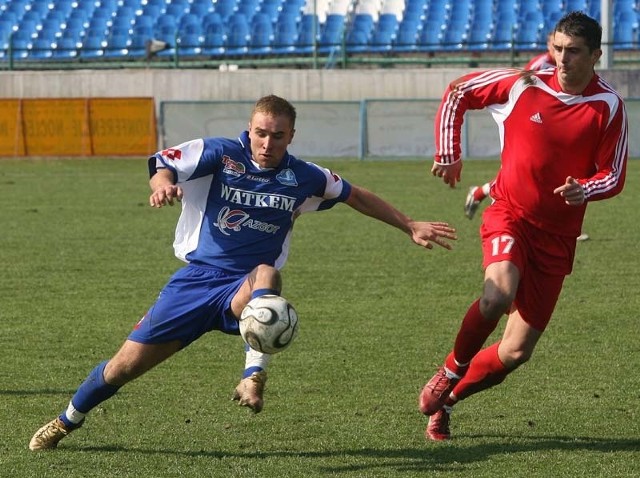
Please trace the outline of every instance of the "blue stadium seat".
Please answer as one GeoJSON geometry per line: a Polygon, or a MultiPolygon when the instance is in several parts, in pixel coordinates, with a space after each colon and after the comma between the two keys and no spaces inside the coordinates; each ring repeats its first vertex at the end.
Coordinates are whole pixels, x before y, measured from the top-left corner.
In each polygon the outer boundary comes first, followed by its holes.
{"type": "Polygon", "coordinates": [[[394,41],[393,50],[399,52],[411,52],[417,50],[418,36],[418,29],[404,28],[401,26],[398,31],[397,35],[394,41]]]}
{"type": "Polygon", "coordinates": [[[314,43],[318,42],[321,29],[318,16],[314,14],[303,14],[299,25],[298,26],[298,36],[296,42],[296,51],[301,54],[307,54],[313,52],[314,43]]]}
{"type": "Polygon", "coordinates": [[[83,39],[79,54],[79,58],[84,58],[93,59],[102,57],[104,53],[104,48],[103,44],[106,44],[105,39],[98,36],[90,36],[83,39]]]}
{"type": "Polygon", "coordinates": [[[298,36],[297,24],[294,20],[282,19],[275,25],[275,30],[272,50],[274,53],[283,54],[291,53],[295,52],[297,38],[298,36]]]}
{"type": "Polygon", "coordinates": [[[637,25],[630,21],[624,21],[618,22],[614,25],[614,49],[619,49],[624,50],[633,49],[637,47],[636,39],[638,30],[637,25]]]}
{"type": "Polygon", "coordinates": [[[203,54],[213,56],[217,56],[222,55],[225,51],[224,47],[226,40],[226,36],[225,31],[223,25],[219,30],[212,28],[205,33],[203,44],[201,52],[203,54]]]}
{"type": "Polygon", "coordinates": [[[249,24],[244,16],[240,14],[235,14],[230,17],[230,22],[227,28],[227,39],[225,45],[225,52],[230,55],[245,55],[249,50],[250,29],[249,24]]]}
{"type": "Polygon", "coordinates": [[[489,43],[489,48],[499,50],[510,49],[513,45],[515,30],[514,32],[515,25],[512,21],[506,20],[508,21],[498,22],[495,27],[489,43]]]}
{"type": "Polygon", "coordinates": [[[462,21],[458,22],[451,22],[447,25],[442,42],[443,49],[450,50],[458,50],[462,48],[464,43],[466,43],[468,24],[467,22],[462,21]]]}
{"type": "Polygon", "coordinates": [[[122,34],[113,34],[108,38],[104,52],[104,57],[122,57],[128,55],[128,48],[131,42],[130,36],[122,34]]]}
{"type": "Polygon", "coordinates": [[[28,53],[28,58],[39,59],[46,59],[52,57],[52,42],[50,39],[42,38],[37,38],[32,44],[30,49],[28,53]]]}
{"type": "Polygon", "coordinates": [[[77,50],[78,46],[78,42],[71,38],[66,38],[64,37],[59,39],[56,43],[52,53],[52,57],[57,59],[70,58],[74,58],[78,56],[77,50]]]}
{"type": "Polygon", "coordinates": [[[438,22],[429,22],[427,21],[424,26],[419,35],[417,49],[421,51],[429,52],[441,50],[441,44],[443,39],[443,35],[441,27],[442,25],[438,22]]]}
{"type": "Polygon", "coordinates": [[[271,45],[274,40],[274,32],[272,24],[269,20],[259,20],[252,23],[250,32],[251,38],[249,44],[249,53],[254,54],[263,54],[271,52],[271,45]]]}
{"type": "Polygon", "coordinates": [[[366,52],[369,48],[369,36],[367,32],[363,29],[352,29],[349,33],[346,40],[346,47],[347,51],[351,53],[358,52],[366,52]]]}
{"type": "Polygon", "coordinates": [[[178,39],[177,50],[179,56],[196,56],[200,55],[202,51],[201,44],[201,36],[197,34],[187,34],[181,35],[178,39]]]}
{"type": "Polygon", "coordinates": [[[12,57],[19,60],[28,58],[29,54],[29,51],[31,47],[31,42],[29,39],[19,38],[14,37],[11,42],[12,52],[12,57]]]}

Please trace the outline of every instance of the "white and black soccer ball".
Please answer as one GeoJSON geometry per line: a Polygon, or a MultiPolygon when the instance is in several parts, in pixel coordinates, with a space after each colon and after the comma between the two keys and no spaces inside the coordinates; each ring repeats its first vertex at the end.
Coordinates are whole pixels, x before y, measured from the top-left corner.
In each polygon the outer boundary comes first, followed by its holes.
{"type": "Polygon", "coordinates": [[[293,306],[283,297],[276,295],[262,295],[251,300],[242,311],[239,323],[240,334],[246,343],[253,349],[263,353],[274,354],[285,349],[292,343],[298,332],[298,316],[293,306]]]}

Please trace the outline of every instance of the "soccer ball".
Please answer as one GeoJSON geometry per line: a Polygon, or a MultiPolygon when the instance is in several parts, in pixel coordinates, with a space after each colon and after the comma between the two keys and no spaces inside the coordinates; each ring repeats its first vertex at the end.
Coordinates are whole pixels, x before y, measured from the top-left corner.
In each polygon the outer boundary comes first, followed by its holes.
{"type": "Polygon", "coordinates": [[[272,354],[285,350],[292,342],[298,333],[298,315],[292,305],[283,297],[276,295],[264,295],[252,299],[243,310],[239,322],[240,333],[245,342],[253,349],[263,353],[272,354]]]}

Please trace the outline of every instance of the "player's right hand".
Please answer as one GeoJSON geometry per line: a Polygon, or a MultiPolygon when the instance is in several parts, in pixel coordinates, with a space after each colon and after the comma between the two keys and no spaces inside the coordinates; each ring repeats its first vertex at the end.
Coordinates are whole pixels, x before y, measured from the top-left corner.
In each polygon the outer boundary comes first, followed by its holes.
{"type": "Polygon", "coordinates": [[[150,206],[160,208],[166,205],[174,206],[174,200],[181,201],[183,196],[182,188],[173,184],[162,186],[153,191],[149,199],[150,206]]]}
{"type": "Polygon", "coordinates": [[[435,162],[434,163],[431,169],[432,174],[443,179],[444,183],[449,185],[451,188],[455,188],[456,183],[461,181],[462,160],[461,162],[460,160],[456,162],[451,164],[442,164],[435,162]]]}

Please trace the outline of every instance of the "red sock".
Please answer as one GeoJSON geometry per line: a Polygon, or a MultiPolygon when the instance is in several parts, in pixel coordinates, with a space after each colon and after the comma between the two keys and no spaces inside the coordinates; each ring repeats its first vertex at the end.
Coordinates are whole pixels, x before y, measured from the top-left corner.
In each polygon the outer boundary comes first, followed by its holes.
{"type": "Polygon", "coordinates": [[[479,201],[481,201],[485,199],[486,198],[486,194],[485,194],[482,186],[478,186],[473,192],[474,200],[479,201]]]}
{"type": "Polygon", "coordinates": [[[502,382],[511,371],[505,367],[498,357],[498,347],[500,342],[497,342],[479,352],[472,360],[468,370],[464,377],[455,387],[452,393],[459,401],[471,395],[492,387],[502,382]]]}
{"type": "MultiPolygon", "coordinates": [[[[471,360],[480,350],[488,337],[496,329],[499,320],[493,321],[486,320],[480,311],[478,299],[468,309],[456,338],[453,351],[453,355],[459,364],[468,364],[471,360]]],[[[446,365],[448,369],[452,360],[447,360],[446,365]]],[[[454,369],[450,369],[452,372],[457,373],[454,369]]]]}

